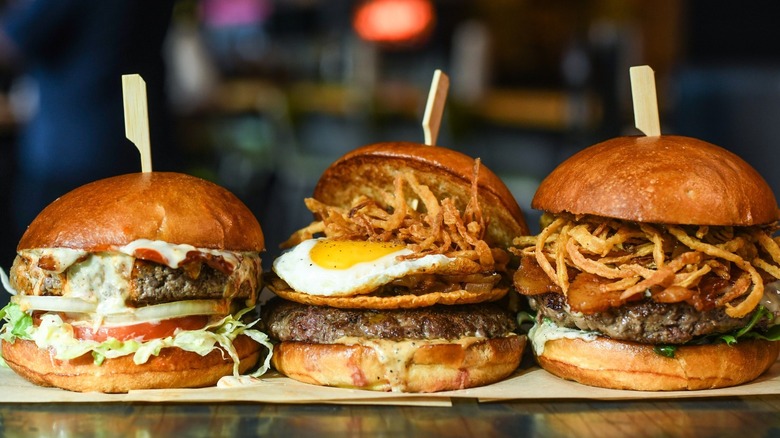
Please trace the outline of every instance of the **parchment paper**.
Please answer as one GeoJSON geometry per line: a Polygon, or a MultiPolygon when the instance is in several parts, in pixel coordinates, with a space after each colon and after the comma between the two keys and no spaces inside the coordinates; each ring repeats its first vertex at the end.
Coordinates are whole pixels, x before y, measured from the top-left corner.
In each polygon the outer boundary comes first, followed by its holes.
{"type": "Polygon", "coordinates": [[[429,394],[405,394],[323,387],[301,383],[272,372],[259,379],[229,388],[216,388],[132,391],[126,394],[77,393],[53,388],[38,387],[26,381],[7,368],[0,368],[0,403],[141,402],[166,402],[205,403],[238,401],[264,403],[317,403],[419,405],[424,406],[449,406],[454,398],[470,398],[485,402],[512,400],[578,399],[629,400],[667,399],[762,395],[780,395],[780,360],[770,370],[754,382],[731,388],[695,391],[650,392],[614,390],[590,387],[559,379],[536,367],[519,371],[509,378],[499,383],[478,388],[429,394]]]}

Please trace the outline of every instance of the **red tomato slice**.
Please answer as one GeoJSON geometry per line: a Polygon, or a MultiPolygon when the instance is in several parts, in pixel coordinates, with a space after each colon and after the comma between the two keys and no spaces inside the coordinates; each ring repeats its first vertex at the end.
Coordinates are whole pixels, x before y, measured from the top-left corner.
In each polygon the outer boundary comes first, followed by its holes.
{"type": "MultiPolygon", "coordinates": [[[[193,330],[202,329],[209,322],[209,317],[204,315],[196,315],[169,319],[154,322],[147,322],[134,324],[114,326],[101,326],[95,329],[90,325],[73,325],[74,335],[77,339],[90,340],[101,342],[111,338],[123,341],[134,339],[140,341],[144,341],[162,338],[173,335],[177,329],[184,330],[193,330]]],[[[35,318],[35,325],[39,322],[38,318],[35,318]]]]}

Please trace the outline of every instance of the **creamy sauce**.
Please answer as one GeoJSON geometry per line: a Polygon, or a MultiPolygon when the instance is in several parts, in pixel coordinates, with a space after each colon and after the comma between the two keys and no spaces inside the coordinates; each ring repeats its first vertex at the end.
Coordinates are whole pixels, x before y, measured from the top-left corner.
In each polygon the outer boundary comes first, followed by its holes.
{"type": "Polygon", "coordinates": [[[780,324],[780,281],[775,281],[766,285],[763,297],[762,296],[761,304],[770,312],[774,315],[774,320],[769,322],[772,324],[780,324]]]}
{"type": "Polygon", "coordinates": [[[188,244],[173,244],[162,241],[154,241],[146,239],[138,239],[126,245],[116,248],[117,251],[126,255],[135,256],[137,252],[142,252],[146,250],[154,251],[161,255],[162,259],[162,263],[174,269],[180,268],[179,266],[187,257],[190,252],[198,252],[215,256],[221,257],[234,268],[239,262],[236,256],[231,252],[208,249],[200,249],[188,244]]]}
{"type": "MultiPolygon", "coordinates": [[[[408,377],[407,372],[415,354],[419,349],[429,345],[448,344],[458,344],[464,348],[487,339],[482,337],[467,337],[452,341],[442,340],[406,340],[400,341],[351,337],[345,337],[335,341],[334,344],[355,345],[361,345],[373,349],[378,359],[385,367],[385,378],[389,384],[391,391],[396,392],[405,392],[407,388],[408,377]]],[[[376,382],[355,382],[356,386],[376,386],[376,382]]],[[[506,336],[515,335],[511,333],[506,336]]]]}
{"type": "Polygon", "coordinates": [[[545,319],[542,323],[535,324],[528,332],[528,337],[532,344],[534,351],[537,355],[541,355],[544,350],[544,346],[547,341],[558,339],[581,339],[587,341],[593,341],[599,335],[595,332],[561,327],[549,320],[545,319]]]}
{"type": "Polygon", "coordinates": [[[62,291],[64,296],[83,299],[83,300],[98,303],[97,313],[102,314],[117,313],[126,308],[125,303],[130,286],[130,280],[133,266],[135,259],[128,255],[116,253],[102,253],[88,256],[86,260],[74,265],[67,272],[67,281],[64,282],[62,291]]]}
{"type": "Polygon", "coordinates": [[[88,252],[81,250],[77,250],[66,248],[47,248],[43,249],[34,249],[22,251],[32,260],[32,264],[46,270],[57,273],[61,273],[80,259],[86,256],[88,252]],[[43,259],[47,263],[42,263],[43,259]]]}

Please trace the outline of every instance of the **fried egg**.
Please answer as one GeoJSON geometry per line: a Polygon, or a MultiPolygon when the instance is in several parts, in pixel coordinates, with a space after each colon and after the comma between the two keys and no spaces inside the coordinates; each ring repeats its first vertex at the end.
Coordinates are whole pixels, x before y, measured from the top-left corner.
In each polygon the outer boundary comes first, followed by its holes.
{"type": "Polygon", "coordinates": [[[295,291],[312,295],[327,296],[349,296],[367,294],[392,281],[413,274],[432,273],[455,260],[440,254],[431,254],[415,259],[401,259],[406,255],[413,253],[403,245],[383,242],[351,241],[340,241],[321,238],[306,240],[284,253],[273,262],[273,271],[295,291]]]}

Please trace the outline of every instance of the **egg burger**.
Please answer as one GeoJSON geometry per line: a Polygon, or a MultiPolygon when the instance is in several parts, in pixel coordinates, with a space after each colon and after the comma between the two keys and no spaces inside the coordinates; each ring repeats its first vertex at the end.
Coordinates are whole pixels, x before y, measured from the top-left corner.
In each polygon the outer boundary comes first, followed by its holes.
{"type": "Polygon", "coordinates": [[[264,334],[251,327],[257,319],[247,320],[253,311],[261,285],[262,272],[259,253],[264,249],[264,233],[250,210],[230,192],[212,183],[185,174],[156,172],[124,175],[92,182],[64,195],[45,208],[29,226],[18,244],[17,255],[5,285],[14,296],[0,313],[6,322],[0,331],[3,359],[19,375],[37,384],[79,391],[124,392],[135,389],[213,386],[221,376],[243,373],[254,368],[264,352],[260,345],[271,346],[264,334]]]}
{"type": "Polygon", "coordinates": [[[410,143],[382,143],[355,149],[332,164],[322,175],[312,197],[304,201],[316,220],[297,232],[283,246],[290,249],[276,259],[265,283],[278,296],[262,306],[262,320],[270,337],[276,341],[272,365],[292,379],[321,385],[403,392],[430,392],[473,387],[498,381],[516,370],[526,339],[517,335],[515,317],[499,303],[511,287],[511,258],[507,249],[515,233],[527,230],[520,208],[503,182],[477,160],[449,149],[410,143]]]}
{"type": "Polygon", "coordinates": [[[528,298],[536,314],[535,325],[528,335],[540,366],[560,377],[599,387],[639,390],[688,390],[733,386],[756,379],[776,361],[780,345],[780,298],[774,283],[780,276],[780,248],[774,235],[779,210],[771,188],[752,167],[730,151],[697,139],[668,135],[651,137],[620,137],[586,148],[562,163],[540,183],[531,205],[544,212],[540,235],[515,238],[516,252],[522,259],[513,279],[517,290],[528,298]]]}

